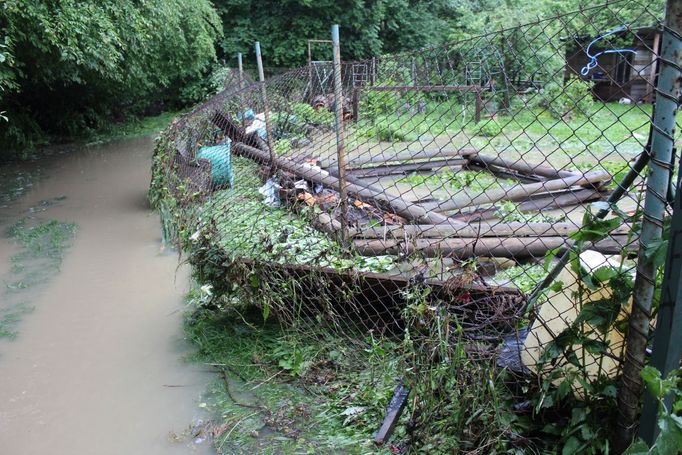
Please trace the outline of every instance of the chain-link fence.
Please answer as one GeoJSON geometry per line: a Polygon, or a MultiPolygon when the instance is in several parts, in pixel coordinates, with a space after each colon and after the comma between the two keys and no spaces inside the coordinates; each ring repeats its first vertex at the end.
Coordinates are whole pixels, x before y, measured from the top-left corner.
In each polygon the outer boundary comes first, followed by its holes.
{"type": "MultiPolygon", "coordinates": [[[[510,384],[494,365],[523,377],[540,378],[533,416],[564,398],[596,403],[610,415],[623,365],[625,341],[638,260],[658,239],[668,204],[672,156],[652,161],[645,176],[656,128],[651,127],[664,33],[662,8],[633,0],[612,2],[518,27],[408,53],[334,65],[316,61],[268,80],[264,85],[236,83],[176,122],[163,136],[156,151],[152,197],[162,212],[167,235],[188,251],[200,283],[209,283],[222,309],[256,307],[264,318],[277,321],[304,346],[317,346],[297,365],[285,363],[288,372],[307,380],[346,367],[358,372],[380,363],[386,368],[362,386],[382,390],[381,400],[368,404],[349,392],[344,407],[372,417],[365,420],[353,414],[346,420],[378,428],[397,378],[412,391],[407,411],[402,418],[400,439],[410,447],[490,453],[500,447],[529,450],[536,442],[511,430],[512,426],[489,403],[500,400],[499,385],[523,402],[530,393],[510,384]],[[440,436],[456,434],[453,447],[440,436]],[[650,208],[642,223],[645,195],[650,208]]],[[[647,270],[643,279],[653,284],[655,270],[647,270]]],[[[582,445],[598,436],[576,435],[582,445]]],[[[326,383],[314,389],[324,396],[326,383]]]]}

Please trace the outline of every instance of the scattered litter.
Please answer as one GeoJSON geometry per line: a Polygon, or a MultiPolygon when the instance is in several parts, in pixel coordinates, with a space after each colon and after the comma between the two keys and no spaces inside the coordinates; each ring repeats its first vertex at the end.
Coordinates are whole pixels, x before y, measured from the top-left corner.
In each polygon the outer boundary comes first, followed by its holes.
{"type": "Polygon", "coordinates": [[[281,187],[274,179],[268,179],[264,185],[259,188],[259,193],[263,195],[265,199],[264,203],[268,206],[274,208],[279,208],[281,204],[279,197],[278,192],[281,187]]]}

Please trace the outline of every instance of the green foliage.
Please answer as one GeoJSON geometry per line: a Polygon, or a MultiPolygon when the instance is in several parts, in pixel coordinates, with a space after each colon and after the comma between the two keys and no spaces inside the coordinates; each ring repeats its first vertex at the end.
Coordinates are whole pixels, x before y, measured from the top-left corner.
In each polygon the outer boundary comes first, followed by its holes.
{"type": "Polygon", "coordinates": [[[232,300],[219,310],[208,308],[226,298],[209,297],[197,290],[189,294],[191,312],[187,314],[185,329],[188,337],[198,348],[193,360],[218,365],[225,379],[214,387],[212,395],[203,406],[213,413],[216,426],[231,424],[250,415],[257,422],[236,428],[214,442],[220,453],[264,453],[265,447],[277,453],[291,453],[283,448],[289,448],[296,453],[327,453],[341,450],[345,453],[363,453],[373,449],[371,439],[377,423],[381,421],[395,384],[400,358],[394,355],[396,344],[389,341],[374,339],[371,335],[363,339],[360,332],[356,343],[352,346],[323,327],[310,325],[297,332],[287,331],[274,322],[263,323],[259,315],[232,300]],[[255,436],[253,432],[265,426],[271,430],[255,436]]]}
{"type": "Polygon", "coordinates": [[[428,288],[424,288],[421,293],[418,288],[411,290],[403,316],[407,322],[404,341],[404,346],[409,363],[409,383],[413,388],[412,393],[420,399],[414,401],[412,429],[409,445],[419,453],[447,454],[472,452],[485,446],[487,453],[523,453],[523,443],[518,444],[518,450],[513,449],[520,440],[519,433],[525,426],[525,422],[511,410],[510,392],[505,386],[505,371],[496,371],[494,357],[486,355],[485,348],[474,343],[468,344],[459,334],[458,320],[442,305],[427,304],[428,288]]]}
{"type": "Polygon", "coordinates": [[[477,125],[476,124],[472,130],[473,134],[481,136],[490,138],[498,136],[502,133],[503,129],[502,125],[496,120],[492,119],[491,120],[483,121],[477,125]]]}
{"type": "Polygon", "coordinates": [[[494,276],[494,281],[502,285],[506,285],[507,282],[511,283],[524,293],[529,294],[535,289],[536,285],[540,283],[545,277],[547,273],[543,266],[536,264],[527,264],[525,265],[520,265],[508,268],[498,273],[494,276]]]}
{"type": "Polygon", "coordinates": [[[0,126],[0,136],[8,147],[25,147],[35,140],[35,130],[65,136],[100,127],[105,119],[131,112],[142,112],[152,103],[177,103],[179,99],[181,85],[204,74],[215,57],[213,44],[221,29],[218,17],[208,1],[185,2],[180,0],[143,0],[136,2],[102,3],[94,0],[54,2],[46,1],[7,0],[0,10],[0,26],[7,37],[4,46],[5,64],[0,65],[0,83],[3,88],[1,107],[9,113],[10,121],[0,126]],[[13,122],[23,115],[25,119],[18,123],[13,122]]]}
{"type": "Polygon", "coordinates": [[[284,209],[266,207],[262,201],[263,197],[258,191],[257,166],[244,158],[235,158],[234,163],[236,180],[234,188],[217,191],[205,207],[203,225],[207,227],[200,234],[208,238],[234,259],[247,257],[257,261],[272,262],[283,264],[303,264],[334,268],[338,270],[352,269],[362,271],[384,272],[393,267],[393,261],[388,257],[371,257],[353,256],[346,258],[338,244],[319,231],[311,227],[309,221],[284,209]]]}
{"type": "MultiPolygon", "coordinates": [[[[397,112],[401,104],[401,100],[397,92],[385,91],[378,91],[368,90],[362,94],[360,101],[360,110],[365,120],[373,121],[382,116],[398,113],[397,112]]],[[[394,85],[390,81],[381,83],[381,85],[394,85]]]]}
{"type": "Polygon", "coordinates": [[[294,117],[300,122],[310,125],[320,127],[332,127],[335,120],[333,113],[325,109],[321,109],[315,110],[309,103],[293,103],[291,106],[291,111],[294,117]]]}
{"type": "Polygon", "coordinates": [[[641,374],[649,391],[658,402],[658,423],[659,433],[651,448],[644,441],[639,440],[626,450],[625,455],[676,455],[682,452],[682,370],[679,369],[671,372],[666,379],[661,378],[661,373],[653,367],[648,366],[643,369],[641,374]],[[666,404],[666,397],[671,400],[670,408],[666,404]]]}
{"type": "Polygon", "coordinates": [[[398,142],[410,140],[413,135],[412,133],[405,130],[397,123],[389,119],[381,120],[367,126],[363,129],[359,129],[360,136],[384,142],[398,142]]]}
{"type": "MultiPolygon", "coordinates": [[[[607,334],[615,330],[622,331],[625,321],[620,318],[622,310],[632,295],[634,284],[627,261],[623,260],[616,266],[606,265],[594,270],[585,270],[581,265],[579,255],[589,244],[608,237],[612,230],[626,222],[634,223],[635,219],[612,207],[615,216],[608,219],[599,219],[591,209],[585,213],[582,230],[570,236],[575,242],[575,250],[570,251],[570,267],[578,278],[578,290],[572,295],[579,311],[575,320],[549,343],[540,359],[540,367],[552,366],[543,374],[540,393],[533,398],[537,414],[548,409],[571,409],[571,415],[546,423],[543,431],[558,438],[558,444],[562,449],[562,454],[582,453],[595,454],[609,453],[612,430],[617,418],[616,389],[617,379],[601,368],[595,373],[590,373],[586,366],[585,352],[598,358],[603,355],[608,355],[609,345],[607,334]],[[611,295],[595,301],[584,301],[583,296],[589,291],[596,290],[603,286],[608,286],[611,295]],[[573,393],[578,388],[583,396],[578,400],[573,393]]],[[[555,283],[552,289],[560,291],[564,283],[555,283]]],[[[597,211],[607,204],[593,204],[597,211]]]]}

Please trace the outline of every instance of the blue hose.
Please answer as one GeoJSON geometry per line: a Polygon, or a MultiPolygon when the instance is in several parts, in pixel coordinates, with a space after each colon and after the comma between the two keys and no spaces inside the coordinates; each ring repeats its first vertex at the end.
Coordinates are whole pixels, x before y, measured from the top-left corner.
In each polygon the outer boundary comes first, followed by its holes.
{"type": "Polygon", "coordinates": [[[637,51],[630,49],[614,49],[601,51],[593,55],[590,52],[591,46],[607,37],[625,30],[625,26],[622,26],[598,37],[591,42],[590,43],[585,51],[590,60],[581,70],[580,73],[583,76],[587,76],[591,70],[595,68],[598,64],[598,59],[601,55],[617,53],[628,53],[637,54],[637,51]]]}

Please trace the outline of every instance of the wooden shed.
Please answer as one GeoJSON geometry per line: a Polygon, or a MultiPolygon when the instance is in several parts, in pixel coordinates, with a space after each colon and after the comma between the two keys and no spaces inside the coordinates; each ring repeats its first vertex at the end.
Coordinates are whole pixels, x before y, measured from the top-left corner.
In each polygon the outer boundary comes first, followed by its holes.
{"type": "MultiPolygon", "coordinates": [[[[585,76],[581,76],[581,69],[591,61],[585,50],[594,37],[582,37],[573,39],[567,47],[565,77],[576,76],[594,83],[593,91],[596,98],[605,101],[617,101],[622,98],[628,98],[635,102],[653,102],[656,77],[658,72],[657,61],[661,37],[661,30],[651,27],[626,31],[613,35],[617,43],[615,47],[634,50],[636,54],[630,52],[605,54],[598,57],[598,65],[585,76]]],[[[592,55],[608,49],[614,49],[614,46],[601,46],[597,43],[593,45],[590,51],[592,55]]]]}

